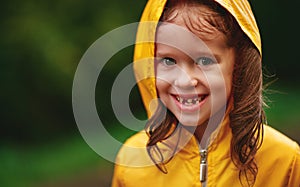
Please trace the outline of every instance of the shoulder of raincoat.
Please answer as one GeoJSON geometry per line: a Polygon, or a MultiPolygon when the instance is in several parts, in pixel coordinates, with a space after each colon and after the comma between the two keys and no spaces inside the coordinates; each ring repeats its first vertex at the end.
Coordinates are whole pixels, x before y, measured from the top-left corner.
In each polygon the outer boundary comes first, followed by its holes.
{"type": "MultiPolygon", "coordinates": [[[[153,164],[153,160],[149,157],[146,146],[148,139],[146,132],[142,131],[133,136],[126,141],[120,150],[117,156],[112,184],[113,187],[133,187],[150,186],[160,187],[171,186],[180,187],[203,186],[242,186],[239,177],[239,171],[232,161],[230,154],[230,147],[232,135],[229,125],[230,122],[227,114],[222,122],[219,126],[218,131],[208,148],[207,159],[207,178],[205,184],[200,182],[200,158],[199,147],[195,137],[191,136],[191,139],[173,156],[171,160],[165,164],[166,173],[162,172],[153,164]]],[[[293,187],[300,186],[300,153],[298,144],[279,132],[268,126],[264,126],[264,137],[262,145],[255,156],[258,168],[257,177],[254,186],[288,186],[293,187]]],[[[167,0],[149,0],[143,13],[137,34],[134,58],[134,70],[138,85],[148,116],[150,118],[157,105],[156,101],[157,97],[155,82],[155,75],[153,59],[154,55],[154,44],[156,27],[162,13],[167,0]]],[[[243,31],[251,40],[262,55],[261,42],[258,28],[250,6],[247,0],[214,0],[230,12],[237,21],[243,31]]],[[[162,149],[162,156],[167,150],[162,149]]]]}
{"type": "MultiPolygon", "coordinates": [[[[147,186],[164,187],[169,186],[180,187],[203,186],[199,180],[200,170],[200,154],[198,151],[198,145],[194,137],[173,157],[171,161],[165,164],[168,173],[164,175],[151,161],[146,150],[146,145],[148,138],[145,132],[140,132],[128,139],[118,155],[116,164],[112,183],[112,187],[136,187],[147,186]]],[[[293,187],[300,186],[300,152],[298,144],[272,128],[266,125],[264,139],[262,146],[256,154],[256,158],[258,169],[257,177],[254,186],[259,187],[272,186],[293,187]]],[[[208,165],[206,186],[241,186],[239,178],[239,171],[233,163],[230,156],[230,147],[231,131],[225,123],[214,142],[209,148],[207,161],[208,165]]]]}

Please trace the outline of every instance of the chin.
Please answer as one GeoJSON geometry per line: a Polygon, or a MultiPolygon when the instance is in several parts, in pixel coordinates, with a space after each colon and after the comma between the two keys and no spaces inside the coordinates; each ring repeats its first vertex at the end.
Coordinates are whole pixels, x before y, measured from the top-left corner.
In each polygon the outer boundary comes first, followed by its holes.
{"type": "Polygon", "coordinates": [[[180,117],[182,118],[177,118],[180,124],[182,124],[184,126],[191,127],[195,127],[200,126],[206,122],[207,120],[202,119],[198,119],[198,120],[194,117],[180,117]]]}

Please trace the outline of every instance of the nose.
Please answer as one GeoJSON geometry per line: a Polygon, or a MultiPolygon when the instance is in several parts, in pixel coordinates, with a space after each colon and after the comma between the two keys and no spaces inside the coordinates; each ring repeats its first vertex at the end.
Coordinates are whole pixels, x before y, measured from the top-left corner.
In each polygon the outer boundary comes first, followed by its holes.
{"type": "Polygon", "coordinates": [[[185,89],[194,88],[199,84],[199,81],[193,69],[194,68],[180,68],[180,71],[178,73],[174,82],[174,85],[177,87],[185,89]]]}

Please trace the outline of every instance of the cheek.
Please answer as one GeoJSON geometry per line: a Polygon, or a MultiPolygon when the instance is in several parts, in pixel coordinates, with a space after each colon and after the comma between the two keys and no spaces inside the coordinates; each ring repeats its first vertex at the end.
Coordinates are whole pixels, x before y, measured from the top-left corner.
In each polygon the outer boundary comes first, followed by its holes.
{"type": "Polygon", "coordinates": [[[231,74],[226,72],[226,74],[221,73],[219,72],[220,73],[211,74],[207,76],[208,84],[211,94],[211,101],[213,105],[211,106],[216,107],[216,110],[222,106],[226,104],[230,96],[231,92],[232,81],[232,77],[231,74]]]}
{"type": "Polygon", "coordinates": [[[228,62],[224,62],[216,68],[215,71],[214,71],[209,74],[207,74],[208,83],[210,87],[211,92],[216,95],[216,94],[220,96],[222,94],[226,96],[226,100],[230,96],[232,88],[232,81],[233,67],[233,63],[228,62]]]}
{"type": "Polygon", "coordinates": [[[229,97],[231,93],[232,89],[233,72],[233,64],[229,65],[231,66],[227,66],[225,71],[222,72],[224,72],[223,75],[225,83],[226,91],[227,98],[228,97],[229,97]]]}
{"type": "Polygon", "coordinates": [[[156,78],[156,88],[159,96],[160,96],[167,92],[169,85],[166,81],[167,80],[159,79],[161,78],[156,78]]]}
{"type": "Polygon", "coordinates": [[[225,80],[226,88],[226,93],[227,97],[229,97],[231,93],[232,87],[232,76],[228,76],[225,80]]]}
{"type": "Polygon", "coordinates": [[[213,76],[215,77],[208,78],[208,83],[210,87],[211,92],[214,93],[225,93],[225,95],[230,95],[231,91],[232,83],[232,76],[228,74],[222,74],[224,75],[213,76]]]}
{"type": "Polygon", "coordinates": [[[178,75],[178,73],[177,68],[167,69],[166,71],[166,68],[160,68],[159,65],[156,69],[156,86],[158,90],[163,89],[164,89],[169,86],[173,84],[175,79],[176,79],[176,75],[178,75]]]}

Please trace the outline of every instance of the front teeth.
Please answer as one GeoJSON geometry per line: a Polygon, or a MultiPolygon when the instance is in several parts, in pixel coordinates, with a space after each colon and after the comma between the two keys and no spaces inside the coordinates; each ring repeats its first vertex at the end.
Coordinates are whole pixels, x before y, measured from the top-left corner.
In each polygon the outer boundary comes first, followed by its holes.
{"type": "Polygon", "coordinates": [[[178,100],[181,104],[189,106],[191,105],[198,104],[200,103],[202,99],[201,97],[189,98],[188,99],[182,98],[178,96],[176,96],[177,102],[178,100]]]}

